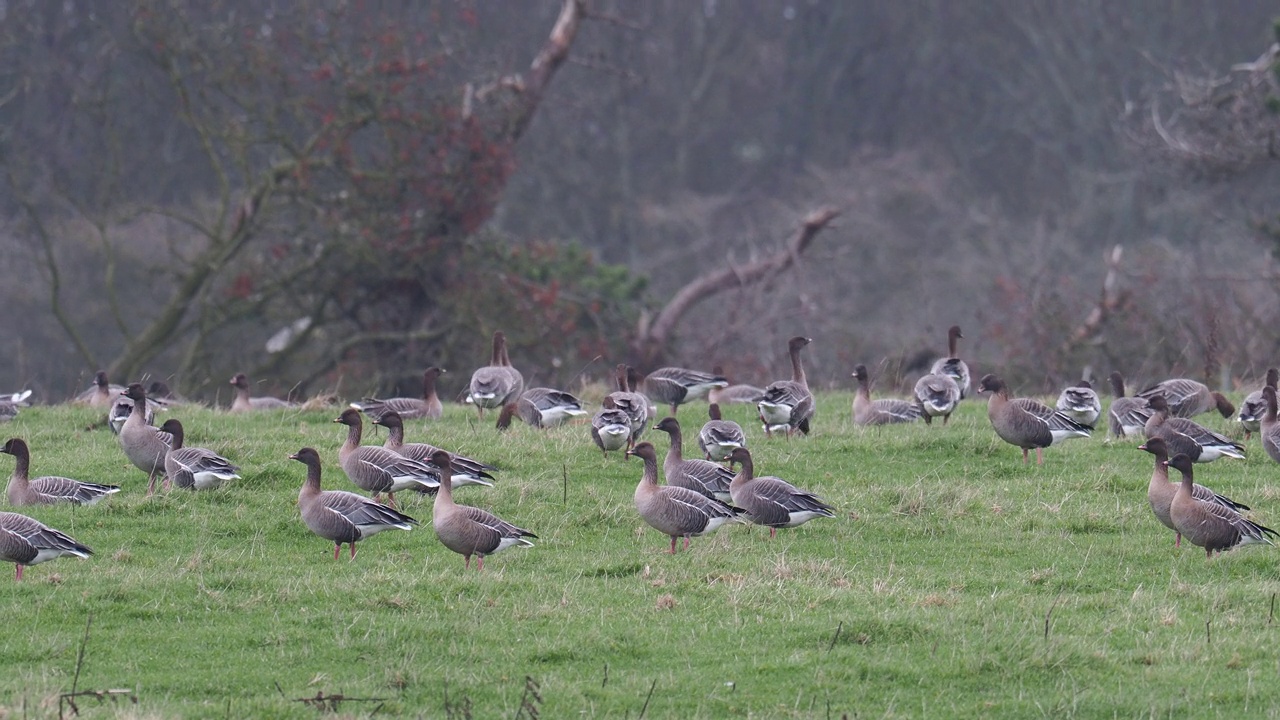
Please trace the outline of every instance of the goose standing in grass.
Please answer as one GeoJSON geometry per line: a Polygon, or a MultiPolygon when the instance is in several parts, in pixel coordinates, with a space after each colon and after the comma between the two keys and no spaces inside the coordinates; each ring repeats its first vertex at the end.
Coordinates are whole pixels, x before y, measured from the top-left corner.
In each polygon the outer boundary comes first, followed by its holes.
{"type": "MultiPolygon", "coordinates": [[[[737,403],[746,404],[755,404],[764,396],[764,389],[747,384],[731,384],[725,387],[714,387],[708,392],[707,397],[709,403],[724,405],[737,403]]],[[[713,374],[722,377],[726,377],[723,368],[718,365],[713,368],[713,374]]]]}
{"type": "Polygon", "coordinates": [[[24,567],[66,556],[73,556],[83,559],[94,553],[91,549],[62,532],[47,526],[32,518],[17,513],[0,512],[0,561],[16,563],[16,581],[22,581],[24,567]]]}
{"type": "Polygon", "coordinates": [[[617,408],[612,397],[608,396],[604,399],[602,409],[593,416],[591,424],[590,434],[594,443],[599,447],[606,458],[609,451],[622,450],[626,448],[633,432],[629,416],[623,411],[617,408]]]}
{"type": "MultiPolygon", "coordinates": [[[[1162,438],[1152,438],[1138,448],[1152,454],[1154,458],[1154,467],[1148,488],[1148,500],[1153,513],[1160,522],[1175,532],[1175,548],[1180,546],[1181,534],[1173,523],[1170,514],[1170,506],[1180,484],[1170,481],[1168,470],[1168,446],[1162,438]]],[[[1248,506],[1217,494],[1205,486],[1196,483],[1192,486],[1191,495],[1199,501],[1218,504],[1237,513],[1250,510],[1248,506]]]]}
{"type": "Polygon", "coordinates": [[[1280,537],[1274,530],[1245,518],[1235,511],[1220,504],[1197,499],[1194,495],[1193,462],[1189,456],[1180,453],[1167,461],[1168,465],[1179,470],[1182,475],[1182,480],[1177,489],[1170,506],[1170,517],[1176,532],[1187,538],[1191,544],[1204,548],[1207,556],[1242,545],[1259,543],[1272,544],[1268,536],[1280,537]]]}
{"type": "Polygon", "coordinates": [[[501,331],[495,331],[492,338],[491,356],[489,365],[479,368],[473,372],[469,385],[470,399],[476,406],[481,419],[485,409],[498,409],[515,401],[523,391],[523,377],[510,363],[507,353],[505,334],[501,331]]]}
{"type": "Polygon", "coordinates": [[[711,403],[708,410],[710,419],[703,425],[699,432],[699,446],[707,460],[722,461],[726,460],[735,448],[747,446],[745,434],[741,426],[736,422],[722,418],[720,407],[718,403],[711,403]]]}
{"type": "MultiPolygon", "coordinates": [[[[403,422],[399,414],[389,410],[373,423],[388,428],[388,436],[382,448],[419,462],[431,462],[431,457],[442,449],[427,443],[405,443],[403,422]]],[[[494,478],[489,472],[497,469],[496,467],[447,451],[449,456],[453,488],[468,485],[492,486],[491,482],[494,478]]]]}
{"type": "Polygon", "coordinates": [[[688,550],[690,538],[709,534],[736,517],[736,510],[693,489],[671,485],[659,486],[656,451],[652,443],[642,442],[626,454],[642,458],[644,464],[643,475],[634,492],[634,504],[640,515],[648,525],[671,538],[670,553],[674,555],[678,538],[684,538],[684,549],[688,550]]]}
{"type": "Polygon", "coordinates": [[[921,377],[914,386],[914,393],[922,418],[929,425],[934,417],[942,417],[945,426],[961,398],[960,388],[953,378],[948,375],[931,373],[921,377]]]}
{"type": "Polygon", "coordinates": [[[734,473],[717,463],[701,459],[684,459],[682,452],[682,432],[678,420],[673,417],[667,417],[660,421],[653,429],[669,434],[670,442],[669,449],[664,460],[663,469],[667,486],[687,488],[714,500],[729,503],[729,485],[733,478],[734,473]]]}
{"type": "Polygon", "coordinates": [[[424,371],[422,379],[422,398],[398,397],[385,399],[367,398],[350,406],[363,412],[376,422],[387,412],[395,411],[403,419],[439,419],[443,412],[443,406],[438,394],[436,386],[438,377],[447,371],[441,368],[432,366],[424,371]]]}
{"type": "Polygon", "coordinates": [[[810,423],[815,411],[814,399],[807,383],[807,379],[801,360],[801,351],[812,342],[810,338],[795,336],[788,341],[788,349],[792,370],[792,379],[772,383],[765,390],[764,396],[756,405],[767,436],[772,436],[773,432],[785,432],[789,437],[797,430],[807,435],[810,431],[810,423]]]}
{"type": "Polygon", "coordinates": [[[230,412],[246,412],[264,410],[275,410],[296,407],[295,403],[269,396],[251,396],[249,380],[244,373],[237,373],[229,382],[235,389],[235,397],[230,408],[230,412]]]}
{"type": "Polygon", "coordinates": [[[1081,380],[1074,384],[1064,389],[1060,394],[1056,403],[1056,409],[1081,424],[1094,428],[1101,413],[1101,403],[1099,397],[1087,380],[1081,380]]]}
{"type": "Polygon", "coordinates": [[[552,428],[563,424],[573,418],[586,415],[587,411],[582,408],[582,402],[574,395],[565,391],[542,387],[528,389],[521,394],[515,405],[515,412],[526,424],[541,429],[552,428]]]}
{"type": "Polygon", "coordinates": [[[1006,442],[1022,449],[1024,465],[1028,463],[1028,450],[1036,449],[1038,464],[1043,465],[1043,449],[1063,440],[1079,437],[1089,437],[1092,429],[1032,398],[1010,399],[1007,385],[1002,380],[991,373],[982,378],[978,387],[978,393],[991,392],[988,404],[988,417],[998,436],[1006,442]]]}
{"type": "Polygon", "coordinates": [[[870,393],[870,381],[866,365],[858,364],[852,374],[858,384],[852,404],[853,422],[858,425],[881,425],[913,422],[920,419],[922,411],[920,405],[897,399],[882,399],[872,400],[870,393]]]}
{"type": "Polygon", "coordinates": [[[15,457],[15,466],[7,488],[7,497],[11,506],[22,506],[44,504],[69,503],[80,505],[95,505],[108,495],[119,492],[120,488],[116,486],[84,482],[68,478],[55,476],[29,478],[30,453],[26,442],[19,438],[10,438],[0,451],[15,457]]]}
{"type": "Polygon", "coordinates": [[[1204,384],[1190,379],[1179,378],[1166,380],[1137,393],[1137,396],[1149,400],[1158,395],[1163,397],[1168,404],[1171,417],[1188,418],[1216,409],[1225,418],[1230,418],[1235,412],[1235,408],[1221,393],[1211,390],[1204,384]]]}
{"type": "Polygon", "coordinates": [[[834,517],[834,507],[824,502],[817,495],[797,488],[781,478],[770,476],[755,477],[751,452],[744,447],[733,451],[730,457],[730,467],[737,463],[740,467],[730,485],[730,493],[733,505],[739,508],[746,518],[754,523],[770,527],[770,537],[776,536],[776,529],[795,527],[818,517],[834,517]]]}
{"type": "MultiPolygon", "coordinates": [[[[1245,441],[1249,440],[1252,433],[1260,431],[1261,420],[1266,411],[1266,405],[1262,388],[1246,396],[1239,411],[1238,419],[1245,431],[1245,441]]],[[[1269,368],[1266,374],[1264,387],[1277,388],[1277,383],[1280,379],[1280,371],[1276,368],[1269,368]]]]}
{"type": "Polygon", "coordinates": [[[124,392],[124,396],[132,400],[134,404],[131,413],[122,426],[118,436],[119,443],[130,461],[137,467],[148,474],[148,496],[154,492],[156,476],[165,472],[165,460],[170,448],[171,436],[148,423],[146,419],[146,394],[142,384],[132,382],[124,392]]]}
{"type": "Polygon", "coordinates": [[[182,489],[195,490],[216,489],[231,480],[239,479],[238,468],[225,458],[210,450],[197,447],[184,446],[185,434],[184,427],[178,419],[170,418],[159,428],[172,437],[171,448],[166,456],[165,463],[167,477],[166,484],[173,484],[182,489]]]}
{"type": "Polygon", "coordinates": [[[333,490],[321,491],[321,460],[316,450],[307,447],[288,457],[304,464],[307,468],[306,478],[299,493],[298,503],[302,520],[313,533],[335,544],[334,559],[338,560],[342,544],[349,544],[351,561],[356,557],[356,543],[379,532],[390,529],[409,530],[418,522],[413,518],[355,493],[333,490]]]}
{"type": "Polygon", "coordinates": [[[1145,426],[1151,415],[1151,411],[1147,399],[1136,397],[1126,397],[1123,376],[1118,371],[1112,373],[1109,378],[1114,396],[1109,408],[1108,415],[1109,428],[1113,436],[1118,438],[1143,436],[1145,426]]]}
{"type": "Polygon", "coordinates": [[[958,325],[952,325],[948,331],[948,356],[935,361],[930,370],[931,375],[945,375],[952,378],[956,383],[962,399],[968,396],[970,388],[970,372],[968,366],[958,355],[958,340],[964,338],[958,325]]]}
{"type": "Polygon", "coordinates": [[[728,380],[721,375],[697,370],[675,367],[664,367],[653,371],[645,377],[642,384],[644,393],[656,402],[670,405],[672,416],[677,413],[678,406],[696,399],[705,398],[712,389],[729,387],[728,380]]]}
{"type": "Polygon", "coordinates": [[[631,432],[628,439],[627,448],[632,448],[644,431],[650,419],[648,399],[642,394],[634,391],[630,383],[628,365],[619,363],[615,369],[615,380],[618,390],[608,395],[607,399],[612,400],[613,406],[627,415],[631,432]]]}
{"type": "Polygon", "coordinates": [[[126,388],[122,386],[109,383],[107,372],[99,370],[95,373],[93,385],[87,390],[79,394],[72,400],[72,404],[85,405],[93,407],[110,408],[126,388]]]}
{"type": "Polygon", "coordinates": [[[1151,414],[1143,430],[1148,439],[1158,437],[1164,439],[1171,455],[1186,454],[1195,462],[1208,463],[1223,457],[1245,459],[1245,450],[1243,446],[1188,419],[1170,416],[1170,409],[1163,396],[1156,395],[1147,400],[1151,414]]]}
{"type": "Polygon", "coordinates": [[[344,424],[348,427],[347,437],[339,451],[340,466],[354,484],[364,490],[371,492],[375,500],[384,492],[388,494],[388,503],[394,507],[394,493],[399,490],[414,489],[423,492],[433,492],[439,484],[440,469],[426,463],[411,459],[381,447],[360,444],[362,436],[362,420],[359,411],[349,407],[332,422],[344,424]]]}
{"type": "Polygon", "coordinates": [[[1260,422],[1260,433],[1263,446],[1269,457],[1280,463],[1280,422],[1277,422],[1277,390],[1269,386],[1263,389],[1264,401],[1267,408],[1260,422]]]}
{"type": "Polygon", "coordinates": [[[431,461],[442,468],[440,489],[435,498],[433,506],[433,527],[439,540],[449,549],[465,556],[464,568],[468,568],[472,555],[477,556],[477,572],[482,570],[485,557],[514,546],[533,547],[528,538],[538,539],[536,535],[501,519],[486,510],[455,503],[452,496],[449,456],[443,451],[438,451],[431,461]]]}

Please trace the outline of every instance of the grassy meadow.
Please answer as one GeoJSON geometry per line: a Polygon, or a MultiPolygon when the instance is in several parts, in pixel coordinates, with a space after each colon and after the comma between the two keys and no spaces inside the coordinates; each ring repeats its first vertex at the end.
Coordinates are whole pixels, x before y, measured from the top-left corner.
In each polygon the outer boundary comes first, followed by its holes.
{"type": "MultiPolygon", "coordinates": [[[[340,716],[529,718],[522,701],[547,718],[1087,717],[1280,716],[1280,625],[1273,614],[1280,585],[1280,548],[1250,547],[1208,560],[1197,547],[1178,548],[1145,503],[1152,456],[1103,435],[1047,449],[1044,467],[1023,466],[1020,452],[993,435],[982,398],[967,400],[949,426],[853,427],[849,393],[822,394],[812,437],[766,440],[746,405],[726,408],[746,428],[759,474],[777,475],[818,493],[838,508],[838,517],[769,535],[764,527],[730,526],[671,557],[667,539],[643,524],[631,504],[642,463],[599,454],[582,424],[542,432],[520,425],[503,435],[464,406],[450,406],[441,421],[408,423],[406,434],[498,465],[496,488],[461,488],[457,501],[485,507],[541,536],[535,548],[489,557],[483,573],[464,572],[462,558],[440,546],[430,528],[430,500],[403,497],[403,509],[424,523],[412,532],[388,531],[361,543],[354,563],[302,526],[295,503],[305,468],[286,457],[306,445],[321,451],[326,489],[354,489],[336,463],[345,428],[332,423],[337,409],[237,417],[200,408],[179,409],[189,444],[215,449],[242,466],[243,481],[213,492],[172,491],[147,499],[144,476],[128,463],[109,429],[85,430],[97,417],[91,409],[29,408],[0,432],[29,440],[33,475],[58,474],[125,487],[97,508],[40,507],[23,511],[78,538],[97,552],[90,560],[63,559],[29,568],[22,584],[0,577],[0,717],[56,717],[61,692],[129,688],[137,701],[78,698],[81,717],[315,717],[316,710],[297,699],[341,694],[340,716]]],[[[1280,469],[1253,440],[1248,461],[1197,466],[1197,480],[1254,507],[1258,521],[1280,528],[1280,469]]],[[[707,406],[682,407],[686,446],[694,449],[707,406]]],[[[1236,434],[1232,423],[1206,414],[1199,421],[1236,434]]],[[[0,455],[0,475],[11,473],[13,458],[0,455]]],[[[665,453],[665,435],[645,433],[665,453]]]]}

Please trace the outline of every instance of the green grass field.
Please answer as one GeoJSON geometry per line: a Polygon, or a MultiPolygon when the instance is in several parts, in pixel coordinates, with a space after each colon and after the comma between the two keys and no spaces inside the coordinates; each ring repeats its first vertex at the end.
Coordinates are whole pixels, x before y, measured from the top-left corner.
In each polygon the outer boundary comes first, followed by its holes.
{"type": "MultiPolygon", "coordinates": [[[[499,466],[497,487],[459,489],[457,501],[485,507],[541,536],[535,548],[494,555],[477,574],[433,537],[428,499],[405,498],[404,509],[424,523],[412,532],[386,532],[361,543],[355,562],[332,560],[332,545],[306,531],[295,505],[305,468],[286,457],[305,445],[321,450],[325,488],[353,489],[336,463],[345,428],[332,423],[336,410],[240,418],[199,408],[179,410],[189,443],[218,450],[242,466],[244,479],[219,491],[145,496],[144,477],[127,462],[109,430],[85,431],[96,415],[85,409],[31,408],[0,431],[31,443],[33,475],[56,474],[125,486],[97,508],[40,507],[23,510],[91,546],[97,554],[87,561],[63,559],[29,568],[22,584],[0,578],[0,717],[56,717],[61,692],[129,688],[138,701],[77,699],[83,717],[315,717],[301,698],[342,694],[337,712],[344,716],[518,717],[523,699],[547,718],[840,717],[1184,717],[1280,715],[1280,630],[1273,611],[1280,584],[1280,548],[1249,547],[1208,560],[1197,547],[1173,548],[1173,534],[1153,519],[1145,499],[1152,456],[1102,435],[1049,448],[1044,467],[1023,467],[1020,452],[994,436],[981,399],[967,401],[949,426],[860,429],[850,422],[849,393],[822,395],[812,437],[766,440],[745,406],[725,413],[746,427],[758,470],[817,492],[838,508],[838,517],[769,535],[763,527],[733,525],[671,557],[667,539],[643,524],[631,504],[642,463],[599,455],[582,424],[543,433],[521,425],[504,435],[460,405],[432,424],[409,423],[406,440],[426,440],[499,466]]],[[[1197,466],[1197,480],[1255,508],[1258,521],[1280,528],[1280,470],[1254,440],[1248,461],[1197,466]]],[[[694,447],[706,404],[683,407],[686,447],[694,447]]],[[[1226,420],[1206,415],[1201,422],[1234,431],[1226,420]]],[[[12,471],[12,457],[0,455],[0,476],[12,471]]],[[[645,433],[665,453],[665,437],[645,433]]]]}

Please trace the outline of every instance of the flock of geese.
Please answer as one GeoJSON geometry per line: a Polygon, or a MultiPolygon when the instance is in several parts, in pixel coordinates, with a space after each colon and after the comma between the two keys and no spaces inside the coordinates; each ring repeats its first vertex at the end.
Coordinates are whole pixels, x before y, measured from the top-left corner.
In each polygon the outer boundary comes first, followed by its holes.
{"type": "MultiPolygon", "coordinates": [[[[668,366],[642,377],[625,363],[615,367],[616,390],[608,394],[588,424],[591,439],[604,455],[619,451],[641,459],[644,468],[633,497],[636,511],[647,524],[670,538],[670,552],[731,522],[765,525],[771,533],[835,515],[832,505],[777,476],[757,475],[742,426],[721,416],[721,403],[753,403],[765,436],[809,434],[815,406],[801,359],[809,338],[797,336],[787,342],[792,374],[763,388],[730,384],[718,367],[710,373],[668,366]],[[685,458],[682,428],[675,416],[680,405],[705,397],[711,418],[698,430],[699,458],[685,458]],[[670,438],[660,474],[657,448],[640,437],[649,428],[670,438]],[[670,415],[657,421],[657,404],[670,407],[670,415]]],[[[368,398],[352,404],[333,421],[347,426],[337,463],[352,484],[367,494],[322,489],[321,453],[307,446],[289,456],[307,468],[298,500],[301,519],[311,532],[333,543],[335,560],[345,544],[354,560],[357,542],[388,529],[410,530],[418,521],[396,509],[395,492],[409,490],[432,495],[432,527],[441,544],[481,570],[486,557],[511,547],[530,547],[538,536],[481,508],[455,503],[452,490],[467,485],[491,486],[496,467],[429,444],[404,442],[404,420],[441,418],[443,410],[435,385],[443,370],[432,366],[424,372],[422,397],[368,398]],[[365,418],[389,430],[383,446],[362,444],[365,418]]],[[[1120,373],[1110,376],[1114,396],[1106,417],[1113,436],[1146,438],[1140,448],[1155,457],[1147,498],[1158,521],[1208,554],[1280,536],[1242,514],[1251,509],[1194,482],[1193,465],[1226,457],[1243,458],[1245,447],[1188,419],[1213,409],[1230,418],[1236,410],[1224,396],[1191,379],[1170,379],[1127,398],[1120,373]],[[1182,474],[1180,482],[1170,481],[1170,467],[1182,474]]],[[[183,425],[174,417],[154,427],[154,411],[181,402],[161,383],[115,386],[99,371],[91,388],[71,402],[105,408],[124,455],[148,477],[148,496],[157,486],[197,490],[216,488],[240,477],[237,466],[211,450],[185,445],[183,425]]],[[[987,415],[997,436],[1043,462],[1043,450],[1069,438],[1088,437],[1102,416],[1101,400],[1086,380],[1063,390],[1054,408],[1031,398],[1013,398],[1001,378],[989,373],[979,380],[976,391],[989,394],[987,415]]],[[[553,427],[589,413],[572,393],[552,388],[526,388],[522,374],[510,362],[503,332],[494,332],[489,364],[472,373],[467,398],[482,419],[486,410],[498,412],[497,428],[505,430],[516,417],[535,428],[553,427]]],[[[851,411],[856,425],[883,425],[948,419],[972,388],[969,367],[958,355],[959,326],[948,332],[948,350],[915,385],[913,399],[871,398],[868,368],[859,364],[852,374],[857,384],[851,411]]],[[[6,496],[17,507],[59,503],[94,505],[121,488],[55,476],[30,478],[30,451],[24,439],[14,437],[0,451],[16,458],[6,496]]],[[[20,513],[0,512],[0,560],[15,563],[18,581],[26,567],[64,556],[88,557],[93,551],[69,536],[20,513]]],[[[1280,425],[1277,421],[1277,370],[1270,369],[1264,387],[1246,398],[1238,416],[1248,437],[1257,432],[1269,456],[1280,463],[1280,425]]],[[[290,401],[251,395],[248,379],[239,373],[229,381],[236,390],[231,412],[259,412],[295,407],[290,401]]],[[[0,396],[0,419],[13,418],[31,395],[0,396]]]]}

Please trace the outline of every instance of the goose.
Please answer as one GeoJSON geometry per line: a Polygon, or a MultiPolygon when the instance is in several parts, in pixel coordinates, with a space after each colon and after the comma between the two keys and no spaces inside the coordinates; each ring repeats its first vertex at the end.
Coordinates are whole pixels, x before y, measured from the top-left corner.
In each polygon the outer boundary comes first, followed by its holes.
{"type": "Polygon", "coordinates": [[[1173,417],[1188,418],[1216,409],[1225,418],[1230,418],[1235,412],[1234,406],[1220,393],[1211,390],[1204,384],[1190,379],[1179,378],[1166,380],[1143,390],[1135,395],[1149,400],[1156,395],[1164,396],[1173,417]]]}
{"type": "Polygon", "coordinates": [[[1147,400],[1152,413],[1143,429],[1147,438],[1160,437],[1167,442],[1169,454],[1187,454],[1194,462],[1209,463],[1222,457],[1245,458],[1245,450],[1243,446],[1188,419],[1170,416],[1169,406],[1163,396],[1156,395],[1147,400]]]}
{"type": "MultiPolygon", "coordinates": [[[[389,410],[378,419],[374,420],[375,424],[388,428],[388,436],[382,448],[419,462],[431,462],[431,457],[442,448],[425,443],[405,443],[403,423],[400,414],[389,410]]],[[[496,469],[495,467],[455,453],[449,453],[453,488],[468,485],[478,485],[492,487],[491,481],[495,478],[488,472],[496,469]]]]}
{"type": "Polygon", "coordinates": [[[810,430],[810,422],[814,414],[814,399],[809,389],[800,356],[801,350],[811,342],[810,338],[795,336],[788,341],[788,348],[792,369],[792,378],[788,381],[776,381],[767,387],[763,397],[756,405],[767,436],[777,431],[785,432],[789,437],[797,430],[807,435],[810,430]]]}
{"type": "Polygon", "coordinates": [[[162,407],[169,407],[177,405],[184,405],[189,404],[188,400],[174,393],[167,383],[163,381],[157,380],[150,383],[147,389],[148,400],[162,407]]]}
{"type": "Polygon", "coordinates": [[[19,413],[19,404],[5,401],[0,401],[0,422],[9,422],[16,418],[19,413]]]}
{"type": "Polygon", "coordinates": [[[1280,422],[1277,422],[1277,392],[1275,388],[1268,386],[1263,389],[1264,401],[1267,407],[1260,422],[1260,432],[1263,446],[1269,457],[1280,463],[1280,422]]]}
{"type": "Polygon", "coordinates": [[[477,555],[477,572],[482,570],[485,557],[512,547],[534,547],[528,538],[538,539],[535,534],[503,520],[483,509],[454,503],[450,478],[451,473],[448,452],[438,451],[432,458],[432,462],[442,468],[440,487],[433,504],[432,523],[437,536],[444,546],[465,557],[464,569],[468,569],[472,555],[477,555]]]}
{"type": "Polygon", "coordinates": [[[165,461],[172,439],[170,435],[149,424],[146,419],[146,392],[140,383],[132,383],[124,391],[124,397],[128,397],[134,403],[131,413],[121,427],[118,437],[119,442],[129,460],[138,468],[148,474],[148,497],[153,493],[157,474],[163,474],[165,470],[165,461]]]}
{"type": "MultiPolygon", "coordinates": [[[[108,423],[114,434],[118,434],[132,412],[134,403],[129,397],[120,396],[108,412],[108,423]]],[[[148,425],[153,425],[154,421],[156,404],[148,397],[145,407],[144,422],[148,425]]]]}
{"type": "Polygon", "coordinates": [[[1109,427],[1113,436],[1118,438],[1143,436],[1146,421],[1152,416],[1147,399],[1136,397],[1126,397],[1123,376],[1117,371],[1111,374],[1109,380],[1111,384],[1114,397],[1109,407],[1108,416],[1109,427]]]}
{"type": "Polygon", "coordinates": [[[722,418],[721,409],[718,403],[710,403],[708,412],[710,418],[700,429],[698,438],[699,446],[707,460],[725,461],[734,448],[747,446],[745,435],[741,426],[736,422],[722,418]]]}
{"type": "Polygon", "coordinates": [[[501,408],[515,401],[523,392],[523,377],[510,363],[507,353],[505,334],[501,331],[495,331],[492,338],[491,358],[489,365],[478,369],[473,372],[470,382],[470,399],[476,406],[481,418],[485,409],[501,408]]]}
{"type": "Polygon", "coordinates": [[[858,364],[852,374],[859,386],[855,393],[852,405],[854,423],[858,425],[877,425],[913,422],[921,417],[922,411],[920,405],[897,399],[882,399],[872,400],[870,394],[869,374],[865,365],[858,364]]]}
{"type": "Polygon", "coordinates": [[[933,417],[942,417],[945,426],[962,396],[959,385],[950,375],[930,373],[921,377],[914,386],[914,394],[922,417],[926,424],[931,424],[933,417]]]}
{"type": "Polygon", "coordinates": [[[641,442],[626,454],[641,458],[644,464],[642,477],[636,488],[633,498],[636,509],[647,524],[671,538],[670,553],[674,555],[678,538],[684,538],[684,549],[688,551],[690,538],[710,534],[737,516],[736,510],[695,490],[670,484],[663,486],[658,485],[656,450],[650,442],[641,442]]]}
{"type": "Polygon", "coordinates": [[[991,392],[988,404],[988,417],[998,436],[1006,442],[1022,449],[1025,466],[1028,462],[1028,449],[1036,448],[1038,464],[1043,465],[1043,448],[1063,440],[1079,437],[1090,437],[1091,428],[1031,398],[1010,399],[1007,385],[993,373],[983,376],[978,388],[978,393],[991,392]]]}
{"type": "Polygon", "coordinates": [[[958,325],[952,325],[948,331],[948,357],[940,358],[933,363],[930,371],[931,375],[943,374],[951,377],[956,383],[962,399],[968,396],[970,388],[970,373],[967,364],[958,357],[958,339],[964,338],[958,325]]]}
{"type": "Polygon", "coordinates": [[[295,403],[270,396],[252,397],[250,393],[250,383],[245,373],[237,373],[229,382],[235,389],[235,398],[230,408],[230,412],[245,412],[263,410],[273,410],[297,407],[295,403]]]}
{"type": "MultiPolygon", "coordinates": [[[[1242,403],[1239,413],[1238,418],[1245,430],[1245,441],[1249,439],[1252,433],[1259,432],[1261,419],[1266,410],[1266,406],[1262,389],[1249,394],[1242,403]]],[[[1280,371],[1276,368],[1271,368],[1267,371],[1264,386],[1275,388],[1280,380],[1280,371]]]]}
{"type": "Polygon", "coordinates": [[[313,533],[334,543],[334,560],[339,558],[342,544],[349,544],[351,561],[356,558],[356,542],[388,529],[411,530],[418,522],[413,518],[355,493],[335,490],[321,491],[321,461],[316,449],[305,447],[288,457],[307,466],[306,478],[299,493],[298,503],[302,520],[313,533]]]}
{"type": "Polygon", "coordinates": [[[712,389],[729,387],[728,379],[718,374],[677,367],[662,367],[648,374],[643,381],[643,390],[649,397],[658,402],[670,405],[672,416],[677,413],[678,406],[693,400],[706,397],[712,389]]]}
{"type": "Polygon", "coordinates": [[[93,407],[110,408],[126,387],[109,383],[106,371],[99,370],[95,373],[93,385],[87,390],[81,393],[71,400],[73,404],[86,405],[93,407]]]}
{"type": "MultiPolygon", "coordinates": [[[[732,384],[725,387],[714,387],[708,392],[707,397],[709,403],[724,405],[737,403],[748,404],[755,404],[764,396],[764,389],[747,384],[732,384]]],[[[715,376],[726,377],[722,366],[715,365],[712,372],[715,376]]]]}
{"type": "Polygon", "coordinates": [[[360,444],[363,427],[360,411],[348,407],[334,422],[348,426],[347,438],[339,450],[340,466],[354,484],[364,490],[371,492],[375,501],[383,491],[388,494],[390,504],[394,507],[394,493],[399,490],[414,489],[424,492],[432,492],[438,487],[440,469],[420,461],[410,459],[382,447],[360,444]]]}
{"type": "Polygon", "coordinates": [[[715,500],[725,503],[729,502],[729,483],[733,480],[734,473],[717,463],[701,459],[684,459],[682,453],[682,434],[680,424],[675,417],[667,417],[660,421],[653,429],[669,434],[670,442],[669,449],[664,460],[663,469],[667,486],[687,488],[715,500]]]}
{"type": "Polygon", "coordinates": [[[628,449],[632,448],[647,427],[650,417],[648,400],[643,394],[635,392],[630,384],[629,369],[627,365],[620,363],[615,367],[615,381],[619,389],[608,395],[607,399],[611,400],[614,406],[627,415],[631,431],[627,445],[628,449]]]}
{"type": "Polygon", "coordinates": [[[730,493],[733,505],[741,509],[741,513],[751,522],[770,527],[770,537],[776,536],[776,529],[796,527],[818,517],[834,517],[834,507],[824,502],[815,494],[798,489],[781,478],[770,476],[755,477],[751,452],[745,448],[737,448],[730,454],[730,466],[741,465],[730,484],[730,493]]]}
{"type": "MultiPolygon", "coordinates": [[[[1181,534],[1172,522],[1170,515],[1170,506],[1179,485],[1170,481],[1168,470],[1168,446],[1162,438],[1152,438],[1137,448],[1154,455],[1155,464],[1148,488],[1148,500],[1153,513],[1160,522],[1175,532],[1175,548],[1180,546],[1181,534]]],[[[1197,483],[1192,486],[1192,496],[1200,501],[1219,504],[1237,513],[1250,510],[1248,506],[1217,494],[1208,488],[1197,483]]]]}
{"type": "Polygon", "coordinates": [[[239,468],[225,458],[210,450],[197,447],[189,447],[184,445],[185,436],[184,427],[178,419],[170,418],[159,429],[172,437],[171,447],[165,458],[166,482],[183,489],[196,490],[214,489],[220,487],[228,481],[241,478],[238,474],[239,468]]]}
{"type": "Polygon", "coordinates": [[[582,408],[582,402],[575,396],[565,391],[542,387],[528,389],[521,394],[516,404],[516,412],[524,422],[536,428],[549,428],[556,427],[575,417],[586,415],[587,411],[582,408]]]}
{"type": "Polygon", "coordinates": [[[1167,461],[1168,466],[1178,469],[1182,474],[1182,480],[1177,489],[1170,506],[1170,517],[1176,532],[1187,538],[1190,543],[1205,549],[1208,558],[1216,551],[1220,552],[1242,545],[1259,543],[1272,544],[1268,536],[1280,537],[1274,530],[1244,518],[1235,511],[1216,503],[1202,501],[1194,497],[1193,461],[1188,455],[1179,453],[1167,461]]]}
{"type": "Polygon", "coordinates": [[[13,562],[16,566],[16,581],[22,581],[24,567],[66,556],[73,556],[83,559],[93,554],[91,549],[62,532],[47,526],[32,518],[17,513],[0,512],[0,561],[13,562]]]}
{"type": "Polygon", "coordinates": [[[17,417],[20,408],[30,406],[29,399],[34,392],[29,389],[24,391],[0,395],[0,422],[5,422],[10,421],[17,417]]]}
{"type": "Polygon", "coordinates": [[[1101,405],[1099,397],[1087,380],[1081,380],[1066,388],[1060,394],[1056,403],[1056,409],[1081,424],[1094,428],[1101,413],[1101,405]]]}
{"type": "Polygon", "coordinates": [[[351,403],[352,407],[365,413],[376,423],[386,412],[395,411],[401,419],[439,419],[444,411],[437,392],[436,385],[438,377],[447,371],[441,368],[433,366],[424,371],[422,379],[422,398],[400,397],[384,399],[367,398],[357,403],[351,403]]]}
{"type": "Polygon", "coordinates": [[[7,499],[12,506],[65,503],[81,505],[94,505],[107,496],[120,491],[118,486],[84,482],[64,477],[52,476],[29,478],[30,453],[26,442],[19,438],[10,438],[0,451],[15,457],[15,467],[7,487],[7,499]]]}
{"type": "Polygon", "coordinates": [[[621,450],[626,447],[631,436],[632,430],[629,416],[623,411],[617,408],[612,397],[605,397],[602,409],[594,415],[592,419],[590,432],[592,439],[606,458],[609,451],[621,450]]]}

